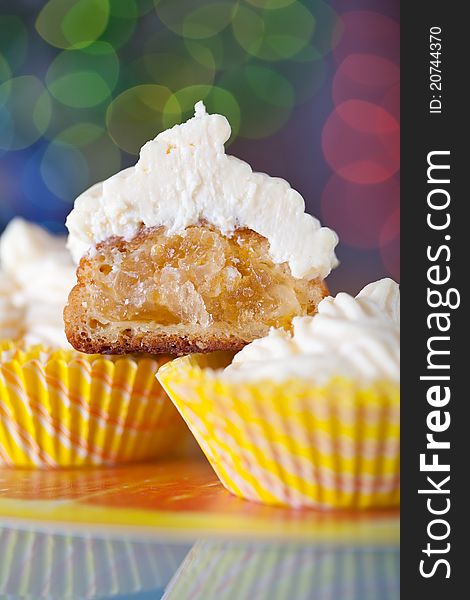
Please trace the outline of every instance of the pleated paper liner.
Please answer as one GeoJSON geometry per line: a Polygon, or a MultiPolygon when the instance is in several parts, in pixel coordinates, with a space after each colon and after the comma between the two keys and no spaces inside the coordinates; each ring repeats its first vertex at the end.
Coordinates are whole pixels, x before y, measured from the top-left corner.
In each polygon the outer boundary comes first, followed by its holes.
{"type": "Polygon", "coordinates": [[[109,465],[151,459],[170,452],[179,446],[183,437],[189,435],[187,428],[155,377],[156,370],[169,358],[106,357],[62,350],[52,351],[40,346],[23,349],[13,343],[3,342],[0,346],[0,465],[48,468],[93,465],[109,465]]]}
{"type": "Polygon", "coordinates": [[[158,378],[190,428],[224,486],[235,495],[262,503],[323,508],[355,508],[390,507],[399,505],[399,387],[384,381],[365,388],[358,387],[353,381],[337,378],[321,388],[306,380],[293,379],[285,381],[229,382],[213,370],[227,365],[231,357],[223,352],[179,358],[162,366],[159,371],[158,378]]]}
{"type": "Polygon", "coordinates": [[[122,540],[104,537],[92,537],[87,534],[81,536],[69,534],[65,535],[8,528],[0,528],[0,598],[19,598],[23,600],[44,598],[58,600],[87,600],[100,598],[123,597],[128,594],[143,594],[147,597],[160,598],[163,591],[188,552],[188,547],[180,544],[169,544],[161,545],[145,541],[122,540]]]}
{"type": "Polygon", "coordinates": [[[168,586],[161,600],[237,600],[242,599],[275,600],[364,600],[368,599],[397,600],[399,596],[399,552],[397,548],[337,548],[305,547],[289,543],[264,545],[249,543],[208,541],[204,540],[195,544],[168,586]]]}

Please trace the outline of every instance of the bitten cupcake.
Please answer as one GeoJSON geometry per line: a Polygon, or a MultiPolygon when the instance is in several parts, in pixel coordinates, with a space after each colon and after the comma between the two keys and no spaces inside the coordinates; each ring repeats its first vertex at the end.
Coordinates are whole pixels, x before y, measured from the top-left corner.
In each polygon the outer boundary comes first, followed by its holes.
{"type": "Polygon", "coordinates": [[[7,228],[0,241],[0,465],[53,468],[58,467],[112,464],[155,458],[181,448],[190,437],[186,426],[155,377],[157,370],[170,357],[132,356],[118,358],[84,354],[72,350],[65,337],[62,311],[75,277],[74,265],[65,246],[65,238],[53,236],[37,226],[16,218],[7,228]]]}
{"type": "Polygon", "coordinates": [[[76,349],[85,352],[125,354],[131,352],[171,353],[178,354],[219,350],[238,350],[248,343],[267,334],[271,326],[289,328],[294,316],[314,314],[319,301],[328,294],[324,280],[337,263],[334,250],[338,240],[336,234],[306,212],[303,198],[282,179],[254,172],[248,164],[225,153],[224,144],[232,133],[225,116],[207,113],[202,102],[197,102],[194,118],[161,133],[142,147],[138,163],[84,192],[76,201],[67,223],[70,232],[69,246],[78,264],[77,284],[72,291],[64,314],[68,339],[76,349]]]}
{"type": "Polygon", "coordinates": [[[237,496],[265,503],[328,508],[359,508],[395,506],[399,504],[399,287],[393,280],[384,279],[366,286],[355,298],[345,293],[322,300],[314,317],[294,317],[292,332],[273,328],[267,336],[248,345],[230,361],[230,355],[220,353],[179,358],[159,369],[158,377],[190,428],[225,487],[237,496]]]}

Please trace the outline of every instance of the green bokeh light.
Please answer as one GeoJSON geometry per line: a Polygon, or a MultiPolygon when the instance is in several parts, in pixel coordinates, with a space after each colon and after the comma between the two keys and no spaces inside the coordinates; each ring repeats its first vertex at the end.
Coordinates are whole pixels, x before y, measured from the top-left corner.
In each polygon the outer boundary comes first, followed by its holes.
{"type": "Polygon", "coordinates": [[[69,106],[76,108],[81,108],[94,106],[105,100],[109,96],[111,91],[109,87],[102,77],[97,73],[86,71],[82,71],[65,75],[55,80],[48,86],[51,94],[60,101],[69,106]]]}
{"type": "Polygon", "coordinates": [[[137,7],[140,15],[144,15],[148,13],[154,9],[159,0],[136,0],[137,7]]]}
{"type": "Polygon", "coordinates": [[[231,21],[234,11],[237,8],[238,0],[224,0],[217,2],[213,0],[172,0],[159,0],[156,4],[156,12],[161,21],[171,30],[181,36],[188,38],[198,39],[213,36],[228,26],[231,21]]]}
{"type": "Polygon", "coordinates": [[[174,91],[187,86],[197,84],[204,84],[209,85],[213,83],[215,74],[215,63],[210,64],[210,56],[207,56],[207,66],[201,64],[194,61],[183,46],[180,50],[170,53],[152,53],[144,55],[138,62],[138,67],[139,71],[143,71],[143,77],[147,76],[146,79],[158,84],[164,85],[174,91]]]}
{"type": "Polygon", "coordinates": [[[244,0],[248,3],[258,8],[269,9],[275,9],[282,8],[297,1],[298,0],[244,0]]]}
{"type": "Polygon", "coordinates": [[[188,50],[197,62],[203,62],[207,59],[208,53],[212,55],[217,69],[226,71],[232,68],[236,68],[250,61],[253,57],[245,51],[234,37],[232,27],[229,27],[213,37],[198,40],[184,39],[185,44],[188,50]]]}
{"type": "Polygon", "coordinates": [[[114,99],[108,107],[106,119],[109,135],[120,148],[131,154],[137,154],[143,144],[163,129],[163,114],[165,107],[172,93],[167,87],[154,84],[145,84],[133,87],[127,90],[114,99]]]}
{"type": "Polygon", "coordinates": [[[182,29],[182,33],[185,38],[194,39],[202,39],[213,36],[223,30],[231,23],[236,7],[236,3],[232,2],[218,2],[197,8],[185,18],[182,29]]]}
{"type": "Polygon", "coordinates": [[[73,108],[85,108],[94,106],[99,104],[109,97],[117,82],[119,73],[119,60],[111,45],[105,42],[98,41],[83,50],[67,50],[60,53],[51,64],[46,75],[46,83],[51,94],[62,103],[73,108]]]}
{"type": "Polygon", "coordinates": [[[218,69],[221,65],[223,58],[223,46],[219,36],[211,37],[211,44],[207,44],[207,40],[202,40],[204,41],[184,39],[185,47],[190,55],[194,65],[200,65],[208,69],[218,69]]]}
{"type": "Polygon", "coordinates": [[[67,202],[72,203],[77,195],[86,188],[89,182],[88,163],[79,148],[55,140],[50,143],[45,152],[42,160],[40,169],[43,180],[50,191],[58,197],[67,202]]]}
{"type": "Polygon", "coordinates": [[[21,67],[25,59],[28,47],[28,35],[25,25],[19,17],[12,15],[0,15],[0,53],[9,64],[11,70],[15,71],[21,67]]]}
{"type": "Polygon", "coordinates": [[[52,193],[66,202],[72,203],[77,195],[86,189],[89,185],[105,179],[121,169],[121,153],[105,131],[99,131],[91,124],[83,123],[83,131],[79,131],[78,126],[65,131],[50,143],[44,154],[41,164],[41,174],[46,185],[52,193]],[[80,144],[72,143],[80,139],[80,144]]]}
{"type": "Polygon", "coordinates": [[[232,70],[224,74],[218,83],[222,87],[231,92],[237,99],[241,112],[241,123],[239,135],[246,138],[254,139],[266,137],[273,134],[285,124],[291,113],[294,103],[294,91],[292,86],[286,78],[276,71],[267,67],[256,65],[247,65],[236,70],[232,70]]]}
{"type": "Polygon", "coordinates": [[[81,147],[85,146],[95,141],[105,133],[105,130],[97,124],[88,122],[81,122],[66,129],[57,135],[56,139],[62,143],[74,146],[81,147]]]}
{"type": "Polygon", "coordinates": [[[232,128],[232,133],[229,143],[234,140],[239,130],[240,124],[240,108],[237,101],[234,96],[227,90],[217,86],[194,85],[179,90],[171,96],[165,107],[164,118],[164,126],[167,128],[172,126],[193,116],[196,102],[203,100],[207,110],[210,113],[218,113],[226,116],[229,121],[232,128]]]}
{"type": "Polygon", "coordinates": [[[80,148],[86,159],[88,166],[90,184],[106,179],[119,171],[122,167],[122,157],[121,152],[114,142],[110,137],[107,132],[103,132],[103,134],[80,148]]]}
{"type": "Polygon", "coordinates": [[[181,37],[174,32],[164,27],[162,29],[156,29],[162,26],[158,21],[158,17],[154,17],[155,22],[154,26],[157,31],[154,35],[148,35],[143,41],[144,48],[143,53],[164,52],[177,52],[181,51],[184,52],[184,46],[181,37]]]}
{"type": "Polygon", "coordinates": [[[264,21],[261,15],[249,8],[240,5],[233,20],[233,30],[235,38],[243,49],[251,55],[255,56],[259,53],[265,31],[264,21]]]}
{"type": "Polygon", "coordinates": [[[266,10],[258,12],[241,4],[236,11],[232,24],[235,37],[244,50],[255,57],[270,61],[280,60],[293,57],[307,45],[312,37],[315,26],[315,19],[311,12],[300,2],[296,1],[286,6],[273,10],[266,10]]]}
{"type": "Polygon", "coordinates": [[[37,91],[40,92],[32,113],[32,119],[39,132],[44,136],[47,132],[51,122],[53,113],[51,97],[47,89],[44,88],[41,81],[37,91]]]}
{"type": "Polygon", "coordinates": [[[272,106],[283,108],[292,108],[294,101],[294,92],[293,88],[285,78],[276,71],[267,67],[254,65],[247,65],[243,71],[244,77],[253,91],[256,98],[265,103],[267,107],[272,106]]]}
{"type": "Polygon", "coordinates": [[[10,67],[7,61],[1,53],[0,54],[0,84],[4,83],[5,82],[10,79],[11,75],[11,72],[10,67]]]}
{"type": "Polygon", "coordinates": [[[36,21],[36,29],[43,39],[53,46],[65,49],[76,48],[83,48],[89,45],[99,38],[106,28],[110,12],[109,0],[49,0],[42,9],[36,21]]]}
{"type": "Polygon", "coordinates": [[[319,56],[323,57],[332,51],[339,42],[339,38],[336,34],[336,29],[338,21],[338,16],[334,9],[326,2],[322,0],[310,0],[309,4],[309,8],[315,16],[316,24],[312,41],[313,46],[317,51],[319,56]]]}
{"type": "Polygon", "coordinates": [[[134,33],[139,15],[138,7],[135,0],[109,0],[110,6],[110,13],[106,28],[100,36],[100,40],[108,42],[116,49],[120,48],[130,40],[134,33]]]}
{"type": "Polygon", "coordinates": [[[78,0],[72,8],[68,12],[63,19],[61,28],[66,39],[73,48],[84,47],[88,45],[99,37],[104,30],[107,24],[109,16],[109,4],[108,0],[78,0]]]}
{"type": "MultiPolygon", "coordinates": [[[[88,185],[107,178],[121,169],[121,152],[110,138],[107,132],[101,127],[93,123],[84,122],[68,128],[60,133],[49,148],[75,148],[80,150],[81,171],[87,178],[87,182],[83,184],[83,179],[79,179],[76,184],[78,194],[88,185]],[[85,163],[87,168],[82,168],[85,163]]],[[[67,201],[66,194],[62,191],[58,196],[67,201]]],[[[50,160],[51,154],[49,156],[43,160],[50,160]]],[[[56,189],[54,193],[60,191],[56,189]]]]}
{"type": "Polygon", "coordinates": [[[110,17],[117,17],[125,19],[129,19],[134,20],[139,14],[139,9],[136,0],[108,0],[109,4],[110,17]]]}
{"type": "Polygon", "coordinates": [[[232,142],[237,135],[254,139],[269,137],[287,122],[294,106],[312,97],[323,84],[326,69],[324,57],[334,46],[334,32],[339,18],[325,0],[50,0],[39,4],[36,28],[45,42],[61,50],[52,59],[45,75],[46,88],[37,77],[22,76],[29,46],[28,31],[22,20],[15,16],[0,16],[0,149],[22,149],[36,142],[41,136],[50,141],[43,163],[43,175],[49,189],[66,201],[71,201],[70,195],[118,170],[122,162],[121,150],[136,155],[142,145],[161,131],[192,116],[195,103],[203,98],[209,112],[225,114],[232,125],[232,142]],[[60,185],[60,176],[70,180],[60,185]],[[63,171],[53,176],[53,169],[63,171]]]}
{"type": "Polygon", "coordinates": [[[0,120],[3,124],[0,128],[0,149],[13,150],[18,150],[28,147],[40,138],[45,132],[51,120],[51,104],[49,96],[42,83],[37,77],[28,75],[11,79],[0,85],[0,120]]]}
{"type": "Polygon", "coordinates": [[[106,129],[105,122],[107,103],[104,102],[99,105],[88,108],[77,109],[63,104],[50,95],[49,96],[51,101],[53,117],[47,130],[44,135],[48,140],[52,140],[56,138],[65,130],[71,127],[80,125],[83,123],[92,123],[104,130],[106,129]]]}
{"type": "Polygon", "coordinates": [[[168,29],[163,29],[153,36],[146,42],[144,50],[139,58],[129,65],[127,87],[134,85],[146,83],[154,83],[167,86],[173,92],[183,87],[195,84],[209,85],[213,83],[217,67],[216,58],[213,52],[203,46],[197,51],[200,61],[196,60],[182,38],[168,29]]]}

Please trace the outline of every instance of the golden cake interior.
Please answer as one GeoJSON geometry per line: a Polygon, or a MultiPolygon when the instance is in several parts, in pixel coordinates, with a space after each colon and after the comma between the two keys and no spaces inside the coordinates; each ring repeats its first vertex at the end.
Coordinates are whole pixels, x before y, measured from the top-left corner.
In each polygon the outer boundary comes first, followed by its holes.
{"type": "Polygon", "coordinates": [[[289,328],[294,315],[314,314],[317,305],[326,292],[323,282],[293,278],[287,263],[274,264],[269,255],[268,240],[250,229],[239,229],[229,238],[212,226],[202,224],[188,227],[180,234],[167,235],[164,227],[143,229],[130,243],[116,237],[100,244],[93,255],[82,259],[78,272],[78,284],[71,293],[65,315],[68,336],[73,345],[85,351],[171,351],[180,352],[240,348],[246,343],[266,334],[271,326],[289,328]]]}

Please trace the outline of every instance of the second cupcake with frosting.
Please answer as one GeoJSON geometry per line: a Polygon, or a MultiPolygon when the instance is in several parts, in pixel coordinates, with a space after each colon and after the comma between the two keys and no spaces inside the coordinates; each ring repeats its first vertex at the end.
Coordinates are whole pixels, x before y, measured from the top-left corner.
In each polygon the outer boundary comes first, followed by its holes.
{"type": "Polygon", "coordinates": [[[63,312],[68,293],[75,281],[75,268],[65,244],[65,238],[52,235],[37,225],[15,218],[8,226],[0,240],[0,466],[50,468],[124,463],[159,457],[184,447],[190,435],[183,421],[155,378],[156,370],[171,357],[132,356],[124,357],[85,355],[72,349],[65,338],[63,312]]]}
{"type": "Polygon", "coordinates": [[[75,281],[75,270],[73,262],[67,249],[65,237],[51,235],[39,226],[17,218],[10,222],[0,239],[0,339],[19,340],[28,345],[41,344],[58,348],[71,348],[65,336],[62,312],[69,292],[75,281]]]}
{"type": "Polygon", "coordinates": [[[320,301],[317,316],[294,318],[292,332],[272,329],[267,336],[248,345],[230,361],[230,355],[220,353],[207,356],[184,357],[167,364],[159,370],[158,377],[186,421],[224,485],[238,496],[265,503],[332,508],[357,508],[395,506],[399,501],[399,286],[389,278],[367,285],[355,298],[344,292],[320,301]]]}

